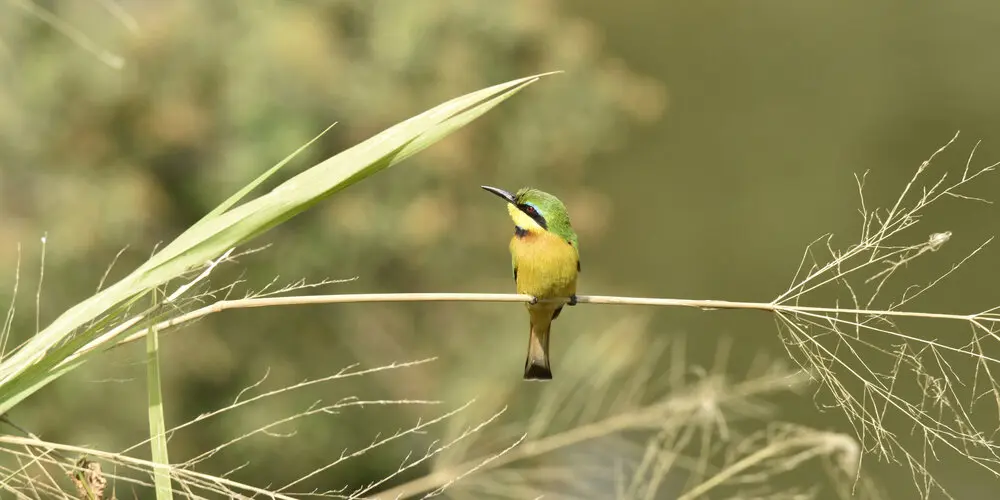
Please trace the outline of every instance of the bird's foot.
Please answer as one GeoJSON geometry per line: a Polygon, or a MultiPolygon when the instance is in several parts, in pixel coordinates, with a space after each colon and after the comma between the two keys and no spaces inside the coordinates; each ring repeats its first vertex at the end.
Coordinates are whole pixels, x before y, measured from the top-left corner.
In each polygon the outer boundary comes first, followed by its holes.
{"type": "Polygon", "coordinates": [[[538,297],[536,296],[532,296],[531,300],[527,303],[530,305],[534,305],[538,303],[539,301],[538,297]]]}
{"type": "Polygon", "coordinates": [[[566,305],[573,306],[577,305],[578,301],[577,295],[574,294],[569,297],[569,299],[566,305]]]}

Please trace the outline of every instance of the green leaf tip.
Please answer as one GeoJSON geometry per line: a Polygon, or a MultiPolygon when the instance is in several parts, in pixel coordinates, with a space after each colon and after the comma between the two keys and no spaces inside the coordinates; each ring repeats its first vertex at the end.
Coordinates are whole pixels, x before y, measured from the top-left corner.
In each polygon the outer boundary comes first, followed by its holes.
{"type": "Polygon", "coordinates": [[[50,324],[0,362],[0,414],[8,411],[24,399],[54,380],[71,371],[135,328],[129,321],[139,321],[141,317],[123,317],[122,303],[136,300],[158,287],[214,260],[227,251],[250,240],[307,209],[331,195],[413,155],[474,120],[535,81],[562,71],[554,71],[524,77],[495,85],[454,98],[388,128],[380,133],[321,162],[292,177],[265,194],[237,205],[248,194],[326,132],[329,128],[263,173],[227,199],[124,278],[65,311],[50,324]],[[102,327],[84,327],[98,317],[102,327]]]}

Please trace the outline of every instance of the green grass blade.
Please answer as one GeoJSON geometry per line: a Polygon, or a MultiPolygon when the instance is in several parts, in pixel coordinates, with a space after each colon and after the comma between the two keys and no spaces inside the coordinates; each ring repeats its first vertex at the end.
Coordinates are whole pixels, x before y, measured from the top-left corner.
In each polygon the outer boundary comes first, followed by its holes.
{"type": "MultiPolygon", "coordinates": [[[[125,278],[69,309],[19,349],[0,362],[0,413],[10,410],[16,403],[56,378],[51,371],[71,353],[54,347],[61,345],[84,325],[125,301],[138,299],[154,288],[212,260],[231,248],[244,243],[339,191],[411,156],[473,120],[544,75],[537,75],[500,84],[453,99],[393,126],[361,143],[334,156],[289,179],[266,194],[230,209],[249,189],[241,190],[183,233],[125,278]]],[[[92,329],[76,334],[89,341],[102,333],[92,329]]],[[[273,171],[269,171],[252,183],[254,187],[273,171]]],[[[65,365],[58,368],[66,374],[65,365]]]]}
{"type": "Polygon", "coordinates": [[[336,124],[334,123],[325,129],[319,134],[309,141],[301,146],[278,163],[259,176],[253,181],[242,188],[240,190],[203,217],[196,225],[205,220],[210,219],[224,212],[230,208],[288,163],[295,157],[310,146],[317,140],[324,135],[336,124]]]}
{"type": "Polygon", "coordinates": [[[465,113],[483,113],[511,95],[517,90],[535,81],[539,77],[530,77],[494,86],[454,99],[396,125],[341,153],[293,177],[266,194],[219,216],[194,230],[186,231],[143,266],[144,279],[160,283],[163,267],[168,268],[166,274],[171,275],[175,266],[187,268],[202,264],[231,247],[242,243],[310,207],[324,198],[398,162],[412,154],[405,151],[419,151],[456,129],[450,119],[465,113]]]}
{"type": "Polygon", "coordinates": [[[173,500],[170,475],[166,466],[169,464],[163,408],[160,371],[158,334],[155,321],[152,321],[150,331],[147,337],[147,373],[148,413],[151,453],[151,461],[165,467],[157,467],[154,471],[154,481],[157,500],[173,500]]]}

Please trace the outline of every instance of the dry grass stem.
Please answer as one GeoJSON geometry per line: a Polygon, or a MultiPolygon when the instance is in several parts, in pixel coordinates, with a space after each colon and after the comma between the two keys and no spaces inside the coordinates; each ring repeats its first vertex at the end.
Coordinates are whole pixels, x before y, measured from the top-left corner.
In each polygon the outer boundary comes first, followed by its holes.
{"type": "MultiPolygon", "coordinates": [[[[800,387],[809,377],[788,372],[772,365],[764,372],[747,374],[744,382],[728,382],[724,375],[725,359],[710,373],[706,372],[691,384],[671,376],[665,389],[663,377],[645,368],[658,365],[664,355],[683,356],[684,344],[680,341],[667,350],[668,344],[632,330],[643,325],[640,319],[630,318],[595,339],[592,335],[576,338],[566,354],[581,361],[543,394],[529,420],[527,434],[515,434],[511,441],[521,444],[497,449],[490,443],[481,443],[479,452],[469,446],[449,455],[443,455],[430,474],[369,496],[373,499],[425,498],[440,493],[444,487],[454,498],[479,498],[486,493],[514,498],[536,497],[555,498],[610,498],[588,488],[588,477],[605,477],[615,453],[600,442],[622,440],[628,433],[686,436],[672,441],[668,459],[650,461],[649,457],[636,466],[632,483],[623,489],[630,493],[617,498],[640,499],[652,496],[660,489],[658,484],[677,463],[696,469],[683,450],[694,436],[708,429],[717,429],[712,442],[716,449],[727,446],[729,422],[768,413],[757,400],[767,395],[800,387]],[[595,445],[604,450],[591,458],[567,468],[550,466],[564,454],[591,456],[595,445]],[[639,334],[623,347],[621,337],[639,334]],[[642,387],[641,391],[621,391],[620,387],[642,387]]],[[[493,431],[499,436],[513,434],[501,428],[493,431]]],[[[521,425],[507,424],[509,431],[525,428],[521,425]]],[[[621,456],[630,457],[634,453],[622,449],[621,456]]]]}
{"type": "MultiPolygon", "coordinates": [[[[346,303],[419,302],[511,302],[528,303],[535,297],[521,294],[483,293],[371,293],[367,294],[345,294],[251,298],[232,300],[221,300],[212,304],[161,322],[156,325],[157,330],[175,327],[212,314],[230,310],[265,307],[346,303]]],[[[755,310],[776,313],[819,313],[831,315],[844,314],[863,315],[877,317],[902,317],[958,320],[991,324],[1000,323],[1000,315],[990,310],[978,313],[964,314],[940,313],[886,309],[882,310],[807,306],[769,302],[748,302],[705,299],[689,299],[578,295],[578,304],[628,305],[696,308],[706,310],[755,310]]],[[[137,341],[144,337],[149,330],[145,329],[129,335],[119,341],[119,345],[137,341]]],[[[566,302],[568,299],[547,299],[546,302],[566,302]]]]}
{"type": "Polygon", "coordinates": [[[50,26],[56,31],[95,57],[101,62],[114,69],[123,69],[125,62],[124,58],[101,47],[90,37],[69,23],[61,19],[53,12],[30,0],[11,0],[11,3],[50,26]]]}
{"type": "MultiPolygon", "coordinates": [[[[726,373],[730,344],[721,343],[712,370],[689,371],[683,343],[646,335],[643,316],[634,313],[603,335],[580,335],[563,355],[575,361],[541,393],[531,414],[505,423],[513,387],[499,387],[456,408],[341,453],[318,468],[271,490],[192,470],[243,440],[262,435],[292,437],[294,432],[278,433],[276,428],[295,421],[373,405],[429,405],[441,402],[420,399],[370,400],[354,397],[315,403],[290,415],[250,428],[167,470],[182,497],[199,498],[210,495],[291,499],[306,496],[391,499],[434,496],[446,491],[455,498],[510,497],[652,499],[665,495],[682,499],[728,494],[768,498],[807,498],[824,488],[802,470],[822,471],[837,488],[851,482],[868,494],[861,472],[864,455],[909,466],[921,497],[945,491],[932,475],[932,462],[960,457],[1000,477],[1000,446],[995,441],[1000,402],[1000,307],[967,313],[927,312],[915,303],[981,252],[993,239],[969,244],[924,284],[900,283],[901,272],[918,262],[926,266],[960,244],[950,231],[914,231],[928,207],[942,200],[985,201],[962,191],[970,182],[995,169],[996,164],[974,169],[971,154],[958,176],[946,172],[928,179],[933,161],[956,140],[957,135],[922,164],[889,208],[873,208],[865,198],[866,175],[857,176],[861,221],[857,241],[838,247],[830,234],[809,244],[787,290],[766,302],[579,295],[579,304],[634,305],[763,311],[773,317],[787,353],[799,367],[792,373],[764,360],[734,382],[726,373]],[[376,481],[331,491],[290,492],[319,480],[328,470],[393,442],[423,434],[434,425],[445,430],[422,451],[403,457],[395,471],[376,481]],[[800,387],[809,376],[818,383],[817,401],[844,413],[855,431],[853,437],[785,424],[764,426],[774,413],[762,400],[768,395],[800,387]],[[405,476],[429,465],[430,473],[408,481],[405,476]]],[[[334,283],[330,280],[277,287],[277,279],[240,299],[230,299],[238,282],[212,289],[207,280],[217,266],[234,258],[232,249],[194,272],[159,306],[133,314],[127,304],[90,324],[101,334],[62,361],[62,367],[96,351],[143,339],[151,322],[162,332],[223,311],[248,308],[345,303],[459,301],[524,303],[534,298],[515,294],[408,293],[287,296],[292,291],[334,283]]],[[[69,497],[63,475],[49,473],[54,466],[85,475],[94,469],[55,455],[60,452],[86,454],[117,467],[101,476],[148,489],[156,464],[130,456],[147,439],[117,454],[49,442],[33,437],[0,436],[0,445],[19,465],[2,464],[2,489],[20,498],[69,497]]],[[[298,389],[381,371],[409,368],[431,361],[427,359],[362,370],[352,366],[332,375],[255,395],[267,377],[240,392],[230,404],[168,430],[168,436],[207,420],[298,389]]],[[[0,354],[7,347],[14,311],[13,301],[0,331],[0,354]]]]}

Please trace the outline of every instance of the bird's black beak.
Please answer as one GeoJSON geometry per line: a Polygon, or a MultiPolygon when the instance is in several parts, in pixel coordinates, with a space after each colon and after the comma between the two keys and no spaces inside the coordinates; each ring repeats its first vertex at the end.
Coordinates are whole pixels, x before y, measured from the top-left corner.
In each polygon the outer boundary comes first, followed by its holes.
{"type": "Polygon", "coordinates": [[[515,198],[513,194],[507,191],[498,188],[487,186],[480,186],[485,190],[494,194],[502,198],[508,202],[512,204],[516,204],[515,198]]]}

